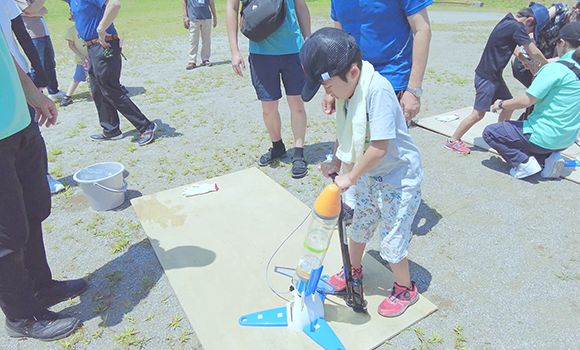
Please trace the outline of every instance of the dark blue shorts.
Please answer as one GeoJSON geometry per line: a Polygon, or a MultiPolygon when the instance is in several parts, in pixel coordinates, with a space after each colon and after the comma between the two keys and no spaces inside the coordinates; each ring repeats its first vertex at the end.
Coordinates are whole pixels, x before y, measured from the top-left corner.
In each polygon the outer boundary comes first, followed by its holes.
{"type": "Polygon", "coordinates": [[[270,101],[277,101],[282,97],[280,81],[281,76],[285,91],[287,96],[301,95],[302,89],[305,82],[305,76],[300,61],[298,52],[297,54],[279,55],[268,55],[250,54],[249,59],[252,80],[258,99],[265,102],[270,101]]]}
{"type": "Polygon", "coordinates": [[[490,108],[497,99],[507,100],[513,98],[508,88],[503,79],[496,81],[492,81],[481,77],[476,74],[475,77],[475,86],[476,94],[475,98],[474,109],[478,111],[490,111],[490,108]]]}

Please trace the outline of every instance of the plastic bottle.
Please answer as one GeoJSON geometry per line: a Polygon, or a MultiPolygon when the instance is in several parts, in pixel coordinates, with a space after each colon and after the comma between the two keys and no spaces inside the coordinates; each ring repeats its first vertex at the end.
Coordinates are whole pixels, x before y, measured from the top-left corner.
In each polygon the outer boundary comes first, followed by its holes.
{"type": "Polygon", "coordinates": [[[336,226],[341,207],[340,202],[340,194],[337,186],[333,184],[327,186],[320,194],[315,203],[305,239],[303,251],[298,263],[296,271],[296,276],[299,280],[308,281],[311,272],[321,266],[329,246],[332,235],[336,226]]]}

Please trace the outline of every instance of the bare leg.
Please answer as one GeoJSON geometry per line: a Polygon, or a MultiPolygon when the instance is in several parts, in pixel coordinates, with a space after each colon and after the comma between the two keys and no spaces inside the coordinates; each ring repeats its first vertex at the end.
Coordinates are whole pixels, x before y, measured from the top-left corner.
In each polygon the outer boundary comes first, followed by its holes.
{"type": "Polygon", "coordinates": [[[407,287],[407,288],[411,287],[411,283],[408,262],[407,258],[405,258],[396,264],[390,263],[389,264],[393,273],[395,277],[395,280],[397,284],[403,287],[407,287]]]}
{"type": "Polygon", "coordinates": [[[67,91],[66,96],[72,97],[72,95],[78,86],[80,82],[78,81],[72,81],[67,91]]]}
{"type": "Polygon", "coordinates": [[[451,142],[454,142],[460,139],[471,127],[484,118],[486,111],[481,111],[473,110],[471,114],[466,118],[462,121],[453,134],[450,139],[451,142]]]}
{"type": "Polygon", "coordinates": [[[349,250],[351,262],[352,267],[356,269],[360,269],[362,265],[361,266],[362,258],[363,256],[365,251],[366,243],[361,243],[355,242],[351,239],[349,239],[349,250]]]}
{"type": "Polygon", "coordinates": [[[505,121],[510,120],[512,115],[514,111],[512,110],[504,110],[506,109],[502,110],[501,111],[498,118],[498,122],[502,122],[505,121]]]}
{"type": "Polygon", "coordinates": [[[307,124],[307,116],[304,107],[304,103],[300,95],[295,96],[287,96],[287,100],[291,111],[291,122],[294,139],[294,146],[300,148],[304,147],[305,136],[307,124]]]}
{"type": "Polygon", "coordinates": [[[281,133],[281,122],[280,115],[278,109],[278,101],[262,101],[263,120],[272,142],[276,142],[282,140],[281,133]]]}

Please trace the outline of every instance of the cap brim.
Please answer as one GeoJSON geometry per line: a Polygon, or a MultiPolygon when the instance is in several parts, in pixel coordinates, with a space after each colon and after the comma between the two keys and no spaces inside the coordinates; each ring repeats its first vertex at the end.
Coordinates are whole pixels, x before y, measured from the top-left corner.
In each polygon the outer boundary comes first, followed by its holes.
{"type": "Polygon", "coordinates": [[[308,102],[312,99],[319,89],[321,84],[320,82],[316,82],[311,80],[307,78],[304,86],[302,90],[301,96],[304,102],[308,102]]]}

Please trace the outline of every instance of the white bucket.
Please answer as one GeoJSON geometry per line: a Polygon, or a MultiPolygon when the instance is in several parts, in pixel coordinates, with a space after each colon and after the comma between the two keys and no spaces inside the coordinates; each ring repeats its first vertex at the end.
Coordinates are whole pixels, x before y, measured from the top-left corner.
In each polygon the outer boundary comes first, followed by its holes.
{"type": "Polygon", "coordinates": [[[107,162],[105,163],[98,163],[82,169],[76,172],[73,177],[74,181],[80,184],[91,207],[95,210],[100,211],[109,210],[118,207],[124,202],[127,189],[127,183],[123,177],[124,165],[114,162],[107,162]]]}

